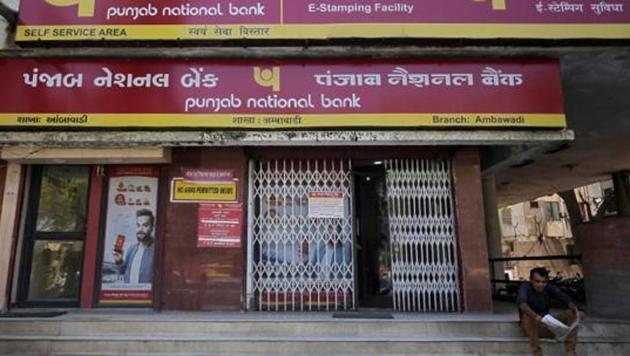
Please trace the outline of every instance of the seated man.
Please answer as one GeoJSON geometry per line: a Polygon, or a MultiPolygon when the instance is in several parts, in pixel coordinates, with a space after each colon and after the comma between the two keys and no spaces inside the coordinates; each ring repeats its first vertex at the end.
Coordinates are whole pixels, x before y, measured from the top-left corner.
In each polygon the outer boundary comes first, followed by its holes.
{"type": "MultiPolygon", "coordinates": [[[[530,281],[522,284],[519,289],[517,299],[521,321],[521,327],[529,339],[529,342],[534,356],[542,355],[542,351],[539,340],[540,337],[549,338],[554,338],[553,334],[541,321],[544,316],[549,313],[551,299],[555,299],[561,303],[563,307],[568,308],[559,315],[553,316],[567,325],[571,325],[575,321],[578,311],[576,305],[572,303],[567,295],[563,293],[556,287],[548,283],[549,279],[548,272],[544,267],[535,268],[530,271],[530,281]]],[[[577,329],[574,329],[565,340],[565,345],[566,355],[576,355],[575,351],[577,340],[577,329]]]]}

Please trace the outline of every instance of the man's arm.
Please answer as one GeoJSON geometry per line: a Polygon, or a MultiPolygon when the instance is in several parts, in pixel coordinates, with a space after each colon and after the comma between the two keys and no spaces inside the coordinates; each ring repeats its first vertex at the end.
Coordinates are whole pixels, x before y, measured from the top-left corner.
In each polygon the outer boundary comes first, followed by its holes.
{"type": "MultiPolygon", "coordinates": [[[[125,274],[130,260],[130,256],[133,248],[133,246],[129,248],[128,248],[124,256],[125,257],[120,259],[116,261],[116,266],[119,272],[119,274],[125,274]]],[[[121,256],[122,257],[122,254],[120,254],[121,256]]]]}
{"type": "Polygon", "coordinates": [[[523,282],[519,287],[519,288],[516,300],[518,306],[521,313],[526,315],[538,322],[542,319],[527,303],[528,297],[528,286],[529,288],[528,282],[523,282]]]}
{"type": "Polygon", "coordinates": [[[538,322],[540,322],[543,318],[539,315],[532,309],[529,306],[526,302],[523,302],[519,304],[519,308],[521,312],[527,315],[538,322]]]}
{"type": "Polygon", "coordinates": [[[568,295],[563,292],[557,287],[553,285],[548,285],[548,291],[552,298],[556,299],[567,305],[568,307],[577,313],[578,311],[577,305],[573,303],[568,295]]]}

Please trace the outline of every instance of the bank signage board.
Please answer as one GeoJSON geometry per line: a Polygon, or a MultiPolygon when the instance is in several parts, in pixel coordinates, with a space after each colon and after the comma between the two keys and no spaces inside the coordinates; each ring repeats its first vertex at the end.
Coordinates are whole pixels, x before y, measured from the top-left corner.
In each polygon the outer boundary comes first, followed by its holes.
{"type": "Polygon", "coordinates": [[[129,40],[223,40],[246,39],[324,39],[347,38],[622,38],[630,38],[630,0],[579,0],[561,1],[539,0],[315,0],[194,0],[186,1],[164,0],[160,1],[144,0],[115,1],[111,0],[21,0],[16,41],[129,40]]]}
{"type": "Polygon", "coordinates": [[[3,94],[0,98],[0,126],[24,128],[33,127],[126,127],[258,128],[265,129],[288,128],[364,127],[514,128],[565,128],[565,117],[558,61],[548,60],[499,61],[314,61],[306,62],[276,61],[256,62],[240,61],[220,62],[208,60],[140,60],[0,59],[0,74],[5,84],[3,94]]]}

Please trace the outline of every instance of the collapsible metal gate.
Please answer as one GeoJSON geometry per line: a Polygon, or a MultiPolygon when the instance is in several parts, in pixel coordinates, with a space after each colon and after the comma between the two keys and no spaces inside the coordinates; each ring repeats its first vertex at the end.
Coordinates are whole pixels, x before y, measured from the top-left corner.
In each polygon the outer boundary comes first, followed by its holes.
{"type": "Polygon", "coordinates": [[[354,308],[353,230],[351,164],[346,160],[273,160],[269,161],[250,162],[249,204],[248,211],[248,290],[247,297],[248,309],[263,310],[342,310],[354,308]],[[309,214],[309,200],[315,196],[326,196],[327,192],[333,199],[333,209],[337,208],[336,217],[315,217],[309,214]],[[339,211],[341,198],[343,202],[343,212],[339,211]]]}
{"type": "MultiPolygon", "coordinates": [[[[342,310],[355,308],[355,292],[353,258],[353,188],[350,160],[273,160],[258,162],[250,162],[247,295],[248,309],[263,310],[342,310]],[[343,200],[343,215],[337,218],[324,218],[308,216],[309,193],[339,193],[343,200]]],[[[392,256],[392,274],[394,309],[398,311],[459,311],[460,303],[451,165],[449,160],[417,160],[389,160],[385,161],[389,227],[392,256]]]]}
{"type": "Polygon", "coordinates": [[[417,160],[386,160],[386,177],[390,239],[392,247],[392,274],[394,297],[394,309],[398,311],[458,311],[460,306],[455,225],[455,214],[453,206],[451,169],[450,160],[417,160]]]}

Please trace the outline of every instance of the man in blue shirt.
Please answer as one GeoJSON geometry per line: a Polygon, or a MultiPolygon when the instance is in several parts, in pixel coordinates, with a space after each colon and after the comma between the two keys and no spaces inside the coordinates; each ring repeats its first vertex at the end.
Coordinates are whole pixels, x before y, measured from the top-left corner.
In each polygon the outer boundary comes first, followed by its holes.
{"type": "MultiPolygon", "coordinates": [[[[553,333],[541,322],[544,316],[549,313],[551,306],[551,300],[557,300],[563,307],[567,308],[561,314],[554,317],[567,325],[571,325],[576,320],[578,311],[576,305],[571,302],[569,297],[563,293],[556,287],[548,283],[549,279],[548,271],[544,268],[541,267],[530,270],[530,281],[520,285],[517,300],[521,322],[521,327],[527,336],[534,356],[542,356],[542,351],[539,340],[540,337],[549,338],[554,338],[553,333]]],[[[565,340],[565,348],[567,356],[574,356],[577,342],[577,329],[574,329],[565,340]]]]}

